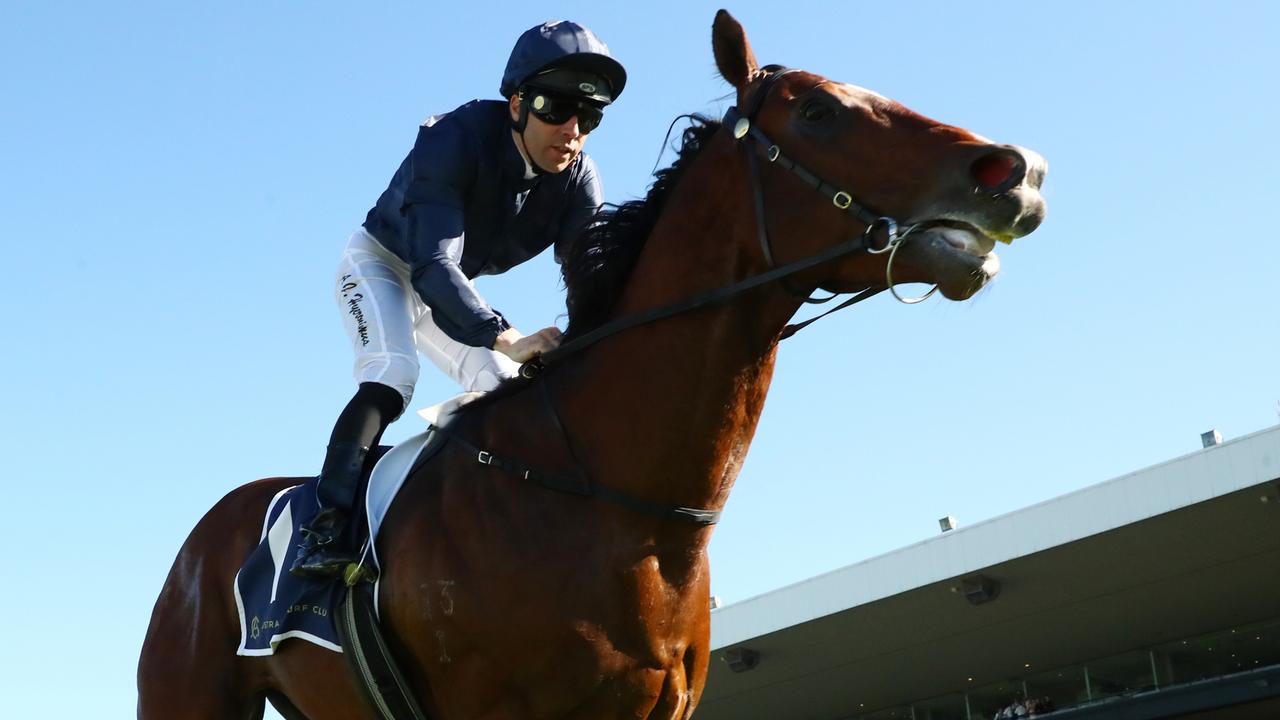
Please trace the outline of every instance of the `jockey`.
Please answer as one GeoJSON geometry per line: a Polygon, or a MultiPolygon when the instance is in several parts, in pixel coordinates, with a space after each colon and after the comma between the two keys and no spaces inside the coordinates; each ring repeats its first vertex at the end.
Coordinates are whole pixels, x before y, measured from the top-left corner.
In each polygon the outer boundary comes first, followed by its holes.
{"type": "Polygon", "coordinates": [[[350,238],[336,273],[336,297],[355,355],[356,392],[339,417],[333,429],[317,487],[321,510],[303,526],[304,538],[290,572],[304,576],[335,576],[356,559],[352,538],[345,532],[367,452],[409,404],[419,372],[419,351],[468,391],[488,391],[518,372],[519,364],[558,346],[561,332],[553,325],[525,337],[479,295],[471,280],[477,276],[501,273],[554,245],[557,260],[562,261],[574,239],[603,201],[597,166],[582,150],[586,138],[601,122],[603,109],[618,97],[626,82],[625,69],[589,29],[564,20],[534,27],[518,37],[499,86],[506,101],[471,101],[446,114],[428,118],[419,129],[415,143],[359,229],[350,238]]]}

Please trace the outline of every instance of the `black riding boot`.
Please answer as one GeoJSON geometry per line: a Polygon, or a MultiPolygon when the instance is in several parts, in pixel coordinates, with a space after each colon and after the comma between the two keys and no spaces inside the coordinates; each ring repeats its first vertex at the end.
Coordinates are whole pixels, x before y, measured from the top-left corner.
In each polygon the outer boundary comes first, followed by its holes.
{"type": "Polygon", "coordinates": [[[385,428],[403,410],[403,399],[395,389],[376,383],[363,383],[338,419],[331,436],[317,488],[321,510],[301,527],[303,538],[290,572],[301,577],[339,577],[349,564],[357,562],[355,542],[348,530],[365,459],[370,447],[376,444],[385,428]]]}
{"type": "Polygon", "coordinates": [[[365,459],[369,448],[352,443],[330,444],[317,487],[321,510],[301,528],[302,540],[290,572],[295,575],[306,577],[336,577],[341,575],[346,566],[357,561],[354,544],[347,529],[365,459]]]}

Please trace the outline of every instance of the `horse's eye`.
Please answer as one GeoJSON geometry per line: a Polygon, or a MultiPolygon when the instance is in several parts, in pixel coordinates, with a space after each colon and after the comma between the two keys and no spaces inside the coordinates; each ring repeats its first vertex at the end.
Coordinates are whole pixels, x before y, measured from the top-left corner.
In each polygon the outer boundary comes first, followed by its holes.
{"type": "Polygon", "coordinates": [[[831,117],[834,113],[833,109],[826,103],[818,100],[810,100],[803,105],[800,110],[801,117],[805,120],[811,122],[819,122],[831,117]]]}

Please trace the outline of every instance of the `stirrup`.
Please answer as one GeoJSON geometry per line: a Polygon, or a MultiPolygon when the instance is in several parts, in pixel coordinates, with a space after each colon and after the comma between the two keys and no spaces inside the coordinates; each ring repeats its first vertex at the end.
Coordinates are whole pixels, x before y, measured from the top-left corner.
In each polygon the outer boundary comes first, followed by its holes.
{"type": "Polygon", "coordinates": [[[346,513],[336,508],[325,508],[299,529],[302,539],[290,569],[290,574],[301,577],[340,577],[348,565],[358,561],[354,551],[337,544],[349,527],[346,513]]]}
{"type": "Polygon", "coordinates": [[[333,552],[324,552],[324,546],[300,546],[299,551],[289,571],[293,576],[311,578],[336,578],[345,577],[348,568],[357,564],[359,559],[353,553],[338,548],[333,552]]]}
{"type": "Polygon", "coordinates": [[[343,583],[347,586],[353,586],[362,582],[368,582],[372,583],[378,580],[379,575],[374,569],[363,562],[363,557],[361,559],[349,564],[342,570],[342,577],[343,583]]]}

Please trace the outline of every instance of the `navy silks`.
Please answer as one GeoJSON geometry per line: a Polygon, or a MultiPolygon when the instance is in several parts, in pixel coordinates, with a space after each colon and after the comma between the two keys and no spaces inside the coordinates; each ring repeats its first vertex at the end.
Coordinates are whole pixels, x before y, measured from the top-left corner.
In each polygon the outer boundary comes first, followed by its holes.
{"type": "Polygon", "coordinates": [[[564,172],[526,178],[526,164],[514,142],[507,102],[474,100],[445,115],[433,118],[421,126],[414,146],[365,220],[364,228],[385,247],[410,265],[413,287],[431,309],[436,324],[453,339],[475,347],[491,347],[498,334],[508,326],[474,289],[470,278],[501,273],[554,245],[559,261],[602,201],[602,190],[594,162],[584,153],[564,172]]]}

